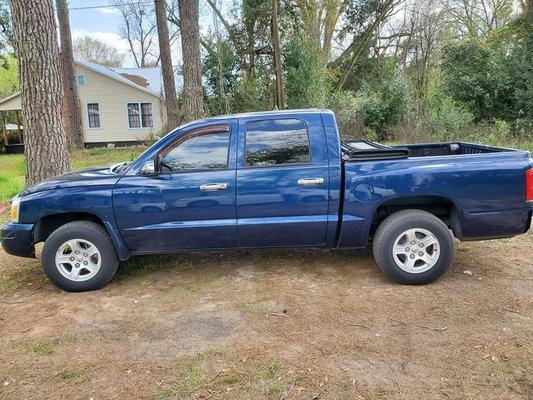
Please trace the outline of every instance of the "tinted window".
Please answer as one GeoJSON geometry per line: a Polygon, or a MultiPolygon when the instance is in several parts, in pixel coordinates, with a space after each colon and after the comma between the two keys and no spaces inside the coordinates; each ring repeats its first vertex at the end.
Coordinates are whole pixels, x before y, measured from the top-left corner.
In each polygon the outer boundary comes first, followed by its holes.
{"type": "Polygon", "coordinates": [[[246,162],[247,166],[264,166],[297,163],[310,163],[310,157],[308,136],[306,127],[302,121],[295,119],[281,119],[279,120],[273,120],[252,122],[247,124],[246,133],[246,162]]]}
{"type": "Polygon", "coordinates": [[[218,169],[227,168],[227,164],[229,143],[229,133],[225,132],[223,133],[213,133],[189,138],[171,150],[168,154],[163,157],[162,162],[163,170],[179,171],[190,170],[218,169]]]}

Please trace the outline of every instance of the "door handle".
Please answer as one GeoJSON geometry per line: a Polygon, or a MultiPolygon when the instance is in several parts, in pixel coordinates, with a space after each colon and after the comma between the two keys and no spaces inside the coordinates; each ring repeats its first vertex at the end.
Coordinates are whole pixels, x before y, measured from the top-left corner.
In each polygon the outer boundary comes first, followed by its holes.
{"type": "Polygon", "coordinates": [[[212,191],[216,191],[225,190],[228,188],[228,184],[226,183],[217,183],[213,184],[204,184],[200,186],[200,190],[203,191],[209,192],[212,191]]]}
{"type": "Polygon", "coordinates": [[[301,186],[315,186],[322,185],[324,182],[324,178],[302,178],[298,180],[298,184],[301,186]]]}

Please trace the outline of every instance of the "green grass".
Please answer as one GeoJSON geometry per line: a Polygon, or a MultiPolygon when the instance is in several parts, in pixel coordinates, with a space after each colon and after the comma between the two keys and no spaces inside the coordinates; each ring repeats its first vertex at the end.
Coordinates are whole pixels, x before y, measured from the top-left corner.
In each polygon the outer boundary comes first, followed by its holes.
{"type": "Polygon", "coordinates": [[[170,399],[177,399],[188,398],[202,388],[207,382],[208,377],[203,368],[202,363],[211,357],[212,353],[209,349],[205,352],[194,356],[187,357],[183,363],[179,373],[175,380],[168,382],[166,386],[156,394],[155,398],[159,400],[170,399]]]}
{"type": "Polygon", "coordinates": [[[25,170],[24,159],[22,155],[2,155],[0,158],[0,162],[2,166],[0,170],[0,204],[10,199],[24,187],[24,179],[25,170]]]}
{"type": "Polygon", "coordinates": [[[203,276],[200,278],[201,282],[207,284],[211,284],[217,281],[217,277],[211,274],[206,274],[208,275],[203,276]]]}
{"type": "Polygon", "coordinates": [[[63,381],[72,379],[78,376],[78,373],[74,371],[70,371],[66,369],[56,374],[56,376],[58,379],[63,381]]]}
{"type": "Polygon", "coordinates": [[[265,309],[263,305],[257,302],[246,302],[242,304],[241,305],[241,310],[244,314],[251,315],[260,315],[265,313],[265,309]]]}
{"type": "Polygon", "coordinates": [[[41,338],[26,338],[17,342],[16,346],[21,348],[25,350],[26,354],[30,356],[47,356],[51,355],[55,352],[56,346],[60,344],[61,341],[60,338],[45,339],[41,338]]]}
{"type": "MultiPolygon", "coordinates": [[[[134,159],[144,149],[140,147],[132,148],[120,148],[114,149],[100,148],[96,148],[88,150],[78,150],[71,152],[70,157],[71,170],[78,170],[100,165],[123,161],[128,161],[134,159]]],[[[11,154],[9,155],[0,155],[0,204],[8,201],[25,187],[25,166],[24,155],[20,154],[11,154]]]]}

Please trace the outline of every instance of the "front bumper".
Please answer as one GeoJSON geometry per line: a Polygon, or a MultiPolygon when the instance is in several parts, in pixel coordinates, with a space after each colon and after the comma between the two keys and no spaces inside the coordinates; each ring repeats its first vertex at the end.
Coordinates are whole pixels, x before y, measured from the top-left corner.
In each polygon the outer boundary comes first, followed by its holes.
{"type": "Polygon", "coordinates": [[[33,232],[34,224],[19,224],[10,222],[2,227],[0,231],[0,242],[5,252],[15,256],[33,258],[35,257],[35,248],[33,240],[33,232]]]}

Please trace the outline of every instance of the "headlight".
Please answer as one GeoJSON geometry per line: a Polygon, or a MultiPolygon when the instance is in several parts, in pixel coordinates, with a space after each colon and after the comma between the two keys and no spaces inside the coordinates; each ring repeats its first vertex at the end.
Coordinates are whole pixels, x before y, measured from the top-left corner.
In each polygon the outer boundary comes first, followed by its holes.
{"type": "Polygon", "coordinates": [[[11,221],[14,222],[18,222],[19,220],[20,200],[20,198],[16,197],[12,200],[11,205],[11,221]]]}

